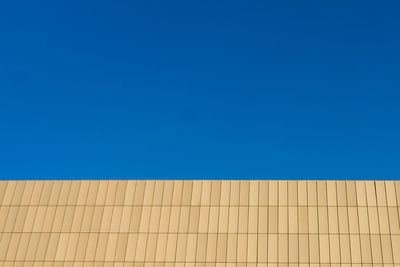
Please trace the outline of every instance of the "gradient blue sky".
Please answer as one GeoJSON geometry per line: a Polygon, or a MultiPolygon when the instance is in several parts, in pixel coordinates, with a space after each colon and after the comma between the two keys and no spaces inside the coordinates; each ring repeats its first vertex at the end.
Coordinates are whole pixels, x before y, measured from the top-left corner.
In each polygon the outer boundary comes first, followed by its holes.
{"type": "Polygon", "coordinates": [[[44,178],[343,178],[394,179],[400,177],[400,1],[77,1],[16,1],[0,2],[0,178],[44,178]]]}

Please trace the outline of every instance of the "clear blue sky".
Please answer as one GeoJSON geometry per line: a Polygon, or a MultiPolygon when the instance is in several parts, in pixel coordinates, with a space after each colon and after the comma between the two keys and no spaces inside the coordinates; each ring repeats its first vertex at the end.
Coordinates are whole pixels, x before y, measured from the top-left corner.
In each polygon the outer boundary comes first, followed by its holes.
{"type": "Polygon", "coordinates": [[[70,1],[16,1],[0,2],[0,178],[295,178],[400,178],[400,1],[70,1]]]}

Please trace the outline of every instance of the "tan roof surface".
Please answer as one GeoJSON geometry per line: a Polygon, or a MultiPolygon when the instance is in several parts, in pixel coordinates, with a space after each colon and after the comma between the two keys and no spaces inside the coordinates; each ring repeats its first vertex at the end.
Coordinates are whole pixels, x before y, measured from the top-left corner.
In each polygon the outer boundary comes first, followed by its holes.
{"type": "Polygon", "coordinates": [[[278,266],[372,266],[400,266],[400,228],[399,223],[400,181],[257,181],[161,180],[97,180],[74,181],[0,181],[0,266],[71,266],[278,266]]]}

